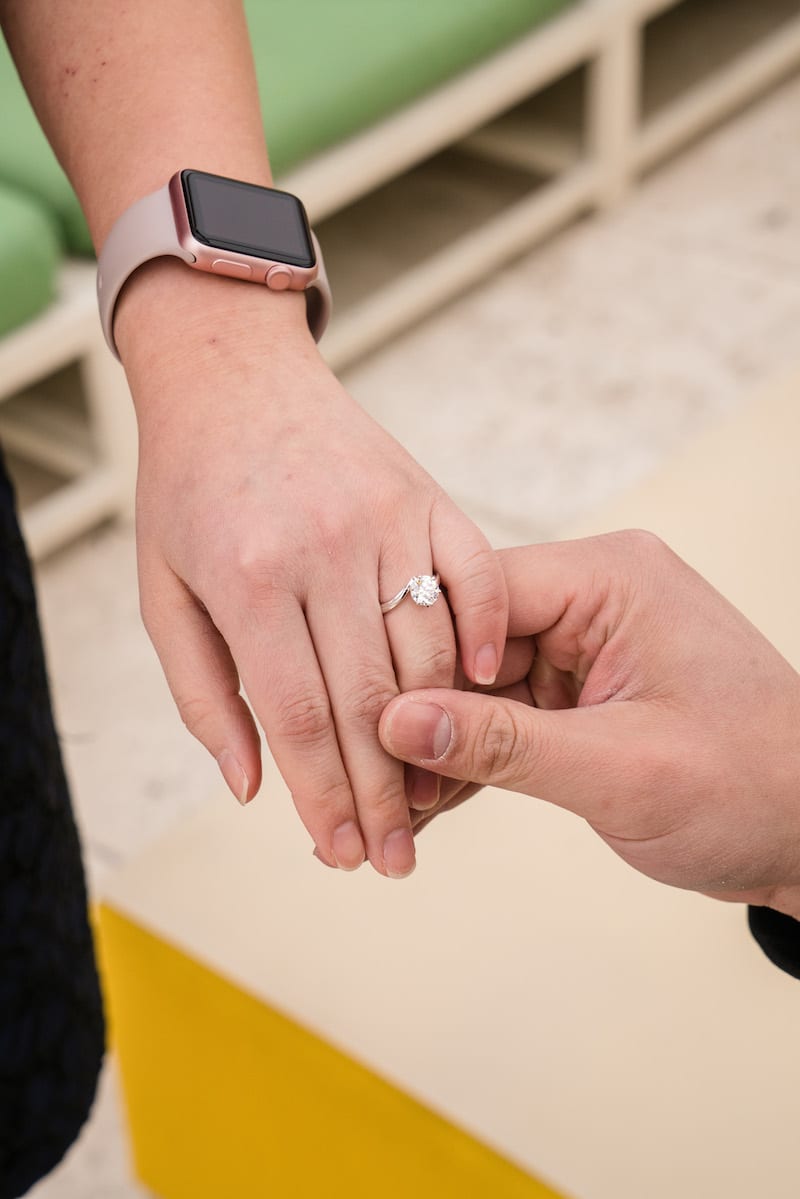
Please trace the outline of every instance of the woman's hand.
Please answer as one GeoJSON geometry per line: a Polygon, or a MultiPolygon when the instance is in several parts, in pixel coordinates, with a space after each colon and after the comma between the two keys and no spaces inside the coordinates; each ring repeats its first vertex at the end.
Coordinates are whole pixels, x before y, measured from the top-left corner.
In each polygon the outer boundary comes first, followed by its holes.
{"type": "MultiPolygon", "coordinates": [[[[402,760],[452,778],[504,787],[548,800],[581,815],[626,862],[659,881],[726,899],[768,906],[800,919],[800,676],[738,611],[654,536],[636,531],[585,540],[511,550],[500,554],[509,588],[511,634],[535,637],[536,655],[527,677],[494,697],[448,691],[418,692],[395,699],[383,715],[379,731],[385,748],[402,760]]],[[[440,801],[444,807],[464,798],[453,783],[440,801]]],[[[421,827],[437,813],[433,808],[418,821],[421,827]]]]}
{"type": "Polygon", "coordinates": [[[411,457],[350,398],[325,365],[305,328],[303,298],[189,273],[182,265],[161,261],[123,295],[115,328],[139,418],[138,546],[142,613],[183,720],[218,761],[230,788],[243,802],[254,795],[260,783],[259,723],[323,861],[353,869],[367,856],[377,871],[396,878],[409,873],[415,863],[408,802],[427,808],[438,796],[438,778],[423,771],[409,771],[407,798],[403,766],[384,752],[376,736],[380,713],[399,689],[452,685],[456,663],[455,619],[463,670],[474,681],[492,682],[506,635],[507,602],[502,571],[486,540],[411,457]],[[406,599],[384,618],[379,607],[417,574],[439,572],[448,597],[425,609],[406,599]],[[180,311],[180,337],[167,335],[180,311]]]}

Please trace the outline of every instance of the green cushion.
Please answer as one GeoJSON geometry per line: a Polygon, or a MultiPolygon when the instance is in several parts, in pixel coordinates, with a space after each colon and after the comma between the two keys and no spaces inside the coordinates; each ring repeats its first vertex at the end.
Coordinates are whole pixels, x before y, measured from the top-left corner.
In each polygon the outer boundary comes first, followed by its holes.
{"type": "MultiPolygon", "coordinates": [[[[245,0],[259,81],[266,132],[274,172],[279,175],[302,160],[358,132],[515,39],[576,0],[245,0]]],[[[10,182],[40,198],[57,217],[66,248],[75,254],[93,254],[91,240],[76,199],[37,124],[4,44],[0,41],[0,105],[5,135],[0,144],[0,181],[10,182]]]]}
{"type": "Polygon", "coordinates": [[[54,295],[57,272],[61,256],[56,230],[49,216],[38,203],[0,184],[0,312],[0,335],[25,323],[47,307],[54,295]]]}
{"type": "Polygon", "coordinates": [[[575,1],[571,0],[244,0],[254,50],[265,125],[273,170],[277,176],[310,156],[369,126],[489,55],[575,1]]]}

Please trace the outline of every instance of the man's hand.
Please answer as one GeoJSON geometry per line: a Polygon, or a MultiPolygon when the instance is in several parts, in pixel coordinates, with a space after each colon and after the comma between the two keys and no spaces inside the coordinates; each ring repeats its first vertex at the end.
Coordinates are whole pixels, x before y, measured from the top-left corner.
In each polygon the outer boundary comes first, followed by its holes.
{"type": "MultiPolygon", "coordinates": [[[[501,554],[510,596],[510,634],[535,638],[535,657],[528,676],[494,696],[452,691],[417,692],[394,699],[381,718],[380,735],[386,749],[403,760],[455,779],[500,786],[551,801],[585,818],[612,849],[638,870],[662,882],[727,899],[769,906],[800,918],[800,677],[754,627],[703,579],[650,533],[626,532],[580,541],[515,549],[501,554]]],[[[451,783],[442,789],[440,807],[452,806],[466,795],[451,783]]],[[[419,820],[420,828],[437,813],[434,808],[419,820]]]]}

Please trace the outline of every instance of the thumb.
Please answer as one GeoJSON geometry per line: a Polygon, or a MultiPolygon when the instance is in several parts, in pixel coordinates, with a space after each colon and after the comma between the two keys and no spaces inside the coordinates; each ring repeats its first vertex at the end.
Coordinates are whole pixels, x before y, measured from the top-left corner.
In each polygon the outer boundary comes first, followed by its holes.
{"type": "Polygon", "coordinates": [[[390,701],[382,715],[378,730],[382,745],[393,756],[451,778],[504,788],[553,802],[592,821],[638,786],[646,763],[646,731],[642,725],[640,706],[622,702],[602,706],[544,711],[515,700],[489,695],[437,689],[407,693],[390,701]]]}

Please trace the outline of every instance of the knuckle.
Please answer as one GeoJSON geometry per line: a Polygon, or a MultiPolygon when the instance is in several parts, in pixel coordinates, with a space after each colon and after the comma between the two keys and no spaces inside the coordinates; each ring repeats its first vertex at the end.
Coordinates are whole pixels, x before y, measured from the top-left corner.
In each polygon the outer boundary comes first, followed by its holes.
{"type": "Polygon", "coordinates": [[[656,533],[640,528],[632,528],[621,531],[618,535],[627,551],[639,558],[643,557],[662,556],[667,550],[666,544],[656,533]]]}
{"type": "Polygon", "coordinates": [[[410,686],[421,687],[430,685],[451,686],[455,674],[456,660],[455,645],[438,642],[418,648],[418,658],[414,665],[414,681],[410,686]]]}
{"type": "Polygon", "coordinates": [[[358,513],[353,507],[334,505],[329,503],[319,505],[309,517],[308,544],[311,550],[333,560],[338,560],[342,552],[347,552],[352,544],[356,529],[358,513]]]}
{"type": "Polygon", "coordinates": [[[349,723],[356,727],[367,725],[376,727],[383,711],[387,705],[397,695],[397,688],[385,674],[375,674],[365,673],[349,689],[344,698],[343,710],[349,723]]]}
{"type": "Polygon", "coordinates": [[[516,762],[520,749],[520,735],[514,720],[506,714],[494,710],[480,728],[475,741],[475,754],[485,773],[491,777],[506,777],[516,762]]]}
{"type": "Polygon", "coordinates": [[[280,554],[279,547],[261,533],[251,536],[232,540],[219,564],[220,576],[217,581],[223,581],[226,589],[232,584],[240,596],[258,600],[260,604],[268,603],[271,598],[280,596],[290,589],[289,581],[294,575],[294,555],[280,554]]]}
{"type": "Polygon", "coordinates": [[[260,606],[268,606],[271,600],[284,592],[285,588],[284,584],[285,574],[268,554],[243,557],[237,560],[236,576],[240,590],[247,596],[257,601],[260,606]]]}
{"type": "Polygon", "coordinates": [[[207,744],[212,730],[216,723],[217,711],[216,706],[210,698],[196,695],[190,696],[175,694],[174,698],[180,719],[189,732],[204,744],[207,744]]]}
{"type": "Polygon", "coordinates": [[[330,737],[331,725],[331,710],[326,696],[318,692],[307,692],[287,700],[280,707],[278,720],[280,736],[290,744],[301,745],[306,749],[323,744],[330,737]]]}
{"type": "Polygon", "coordinates": [[[348,813],[352,806],[352,794],[350,786],[347,780],[343,778],[338,780],[318,784],[314,791],[314,804],[325,818],[343,811],[348,813]]]}
{"type": "Polygon", "coordinates": [[[312,835],[321,827],[330,824],[336,824],[351,815],[353,806],[352,791],[345,777],[344,778],[311,781],[301,790],[294,791],[292,796],[294,804],[312,835]]]}
{"type": "Polygon", "coordinates": [[[478,548],[466,557],[461,564],[459,583],[462,591],[461,608],[468,607],[472,615],[482,616],[496,613],[499,602],[505,602],[505,585],[500,565],[495,552],[489,546],[478,548]]]}
{"type": "Polygon", "coordinates": [[[407,801],[402,784],[402,775],[399,774],[396,781],[375,779],[368,792],[360,796],[365,802],[361,804],[359,810],[365,811],[367,801],[369,812],[365,827],[374,836],[379,828],[389,832],[398,822],[406,817],[408,810],[407,801]]]}

